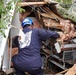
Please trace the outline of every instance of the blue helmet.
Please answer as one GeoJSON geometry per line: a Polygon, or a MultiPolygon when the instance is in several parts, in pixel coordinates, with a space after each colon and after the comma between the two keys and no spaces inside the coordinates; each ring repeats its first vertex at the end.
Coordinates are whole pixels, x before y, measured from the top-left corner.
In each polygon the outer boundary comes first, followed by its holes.
{"type": "Polygon", "coordinates": [[[22,22],[22,27],[23,27],[27,25],[33,25],[33,23],[32,19],[28,18],[25,18],[22,22]]]}

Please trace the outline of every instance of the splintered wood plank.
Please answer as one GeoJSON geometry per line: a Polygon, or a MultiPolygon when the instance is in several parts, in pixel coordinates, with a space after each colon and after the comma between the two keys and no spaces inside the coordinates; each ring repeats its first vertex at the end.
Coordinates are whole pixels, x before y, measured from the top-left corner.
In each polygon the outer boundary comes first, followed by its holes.
{"type": "Polygon", "coordinates": [[[70,69],[66,69],[66,70],[60,72],[54,75],[64,75],[62,74],[66,72],[70,69]]]}
{"type": "Polygon", "coordinates": [[[50,19],[50,20],[46,18],[43,18],[43,21],[46,27],[49,27],[58,29],[62,29],[62,27],[59,23],[54,20],[50,19]]]}
{"type": "Polygon", "coordinates": [[[69,69],[67,73],[64,74],[67,75],[76,75],[76,65],[75,63],[73,67],[69,69]]]}
{"type": "Polygon", "coordinates": [[[57,19],[59,20],[63,19],[57,15],[51,11],[52,10],[47,7],[42,7],[46,12],[50,14],[53,18],[57,20],[57,19]]]}
{"type": "Polygon", "coordinates": [[[41,13],[41,14],[43,17],[52,18],[53,20],[54,17],[50,15],[45,13],[41,13]]]}
{"type": "Polygon", "coordinates": [[[35,5],[43,5],[48,3],[46,2],[19,2],[18,5],[20,6],[24,6],[35,5]]]}
{"type": "Polygon", "coordinates": [[[6,70],[5,73],[8,74],[15,73],[16,72],[14,68],[10,68],[6,70]]]}
{"type": "Polygon", "coordinates": [[[44,52],[49,55],[51,54],[51,50],[50,50],[46,48],[47,49],[42,49],[43,51],[44,52]]]}

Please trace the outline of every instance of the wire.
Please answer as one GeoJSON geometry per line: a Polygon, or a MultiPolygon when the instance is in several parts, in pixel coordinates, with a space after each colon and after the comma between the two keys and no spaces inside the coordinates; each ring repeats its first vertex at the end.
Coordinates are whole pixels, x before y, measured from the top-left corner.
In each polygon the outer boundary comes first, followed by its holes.
{"type": "Polygon", "coordinates": [[[13,28],[11,27],[19,29],[21,28],[16,27],[18,26],[10,25],[9,23],[8,27],[13,28]]]}

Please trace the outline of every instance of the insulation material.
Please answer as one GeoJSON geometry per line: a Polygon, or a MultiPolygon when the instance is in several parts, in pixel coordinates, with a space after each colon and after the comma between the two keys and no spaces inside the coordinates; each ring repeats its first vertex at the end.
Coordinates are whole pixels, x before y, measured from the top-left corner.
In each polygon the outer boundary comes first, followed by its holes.
{"type": "Polygon", "coordinates": [[[69,70],[65,75],[76,75],[76,64],[71,68],[69,70]]]}

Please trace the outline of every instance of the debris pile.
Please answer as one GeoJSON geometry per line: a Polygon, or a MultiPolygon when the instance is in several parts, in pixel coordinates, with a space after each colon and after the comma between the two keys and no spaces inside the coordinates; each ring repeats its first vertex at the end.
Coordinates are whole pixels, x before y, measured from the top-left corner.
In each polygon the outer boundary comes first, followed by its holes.
{"type": "MultiPolygon", "coordinates": [[[[34,27],[41,28],[43,28],[55,31],[59,33],[60,34],[60,38],[56,40],[48,39],[47,41],[43,42],[42,51],[43,49],[42,53],[48,58],[46,59],[51,61],[50,62],[54,64],[64,70],[68,68],[66,65],[67,64],[72,66],[74,63],[74,62],[76,59],[75,55],[76,51],[75,52],[76,47],[75,45],[76,41],[72,39],[75,39],[76,35],[75,21],[72,20],[68,18],[69,19],[67,19],[62,16],[64,14],[60,15],[59,14],[57,11],[59,10],[56,9],[58,4],[58,6],[60,5],[56,2],[51,2],[51,0],[44,0],[46,1],[42,0],[24,0],[21,2],[17,4],[20,5],[24,10],[25,8],[25,12],[20,13],[20,21],[21,21],[26,17],[31,17],[33,19],[34,23],[34,27]],[[55,45],[53,45],[57,42],[58,42],[61,48],[60,47],[61,51],[59,54],[58,54],[55,48],[55,45]]],[[[66,75],[68,75],[67,73],[66,75]]]]}

